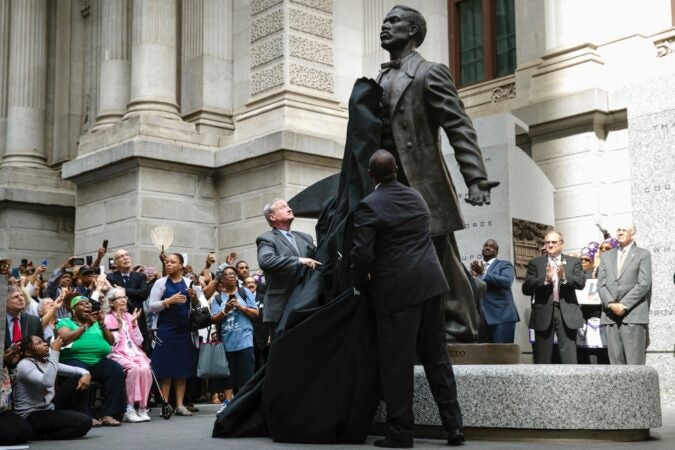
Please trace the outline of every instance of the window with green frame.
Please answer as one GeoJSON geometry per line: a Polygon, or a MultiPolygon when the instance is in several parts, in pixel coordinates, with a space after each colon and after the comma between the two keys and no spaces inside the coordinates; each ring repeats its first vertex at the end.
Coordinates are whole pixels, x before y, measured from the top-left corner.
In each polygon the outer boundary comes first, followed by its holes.
{"type": "Polygon", "coordinates": [[[515,17],[514,0],[448,0],[448,12],[450,36],[450,53],[451,69],[457,85],[461,87],[486,81],[514,73],[516,66],[515,17]]]}

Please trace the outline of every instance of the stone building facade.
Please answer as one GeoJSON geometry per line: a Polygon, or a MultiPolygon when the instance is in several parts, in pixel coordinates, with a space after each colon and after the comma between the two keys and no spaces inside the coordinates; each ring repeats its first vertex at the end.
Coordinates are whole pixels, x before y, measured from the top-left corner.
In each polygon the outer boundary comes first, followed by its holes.
{"type": "MultiPolygon", "coordinates": [[[[172,225],[176,232],[171,250],[187,253],[193,262],[214,249],[220,257],[234,249],[255,266],[254,238],[267,227],[260,213],[264,204],[273,197],[288,197],[339,169],[347,121],[346,104],[355,78],[375,75],[386,55],[379,47],[379,26],[394,0],[0,0],[0,257],[47,259],[51,268],[69,255],[93,254],[104,238],[109,240],[111,249],[126,247],[138,263],[155,264],[157,255],[149,234],[154,225],[172,225]]],[[[514,119],[512,139],[550,182],[555,226],[565,234],[567,249],[574,250],[600,238],[594,226],[629,217],[637,223],[639,244],[649,247],[654,256],[653,334],[648,362],[672,374],[674,336],[668,324],[673,316],[672,271],[675,266],[673,175],[675,168],[675,90],[675,9],[673,0],[652,0],[646,8],[627,0],[514,0],[517,66],[513,74],[464,87],[459,91],[472,117],[489,119],[505,113],[514,119]]],[[[430,60],[450,62],[449,12],[454,0],[408,0],[426,16],[429,32],[420,52],[430,60]]],[[[299,219],[296,227],[312,233],[313,222],[299,219]]],[[[463,253],[479,253],[479,241],[474,248],[462,247],[463,253]]],[[[671,396],[674,383],[669,377],[664,388],[671,396]]],[[[527,204],[528,199],[516,196],[509,201],[527,204]]],[[[502,245],[502,256],[512,257],[511,250],[502,245]]]]}

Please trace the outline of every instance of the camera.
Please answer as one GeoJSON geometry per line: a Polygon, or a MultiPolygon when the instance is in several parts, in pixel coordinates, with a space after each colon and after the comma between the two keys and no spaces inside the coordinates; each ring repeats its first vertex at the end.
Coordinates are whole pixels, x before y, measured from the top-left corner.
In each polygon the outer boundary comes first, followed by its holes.
{"type": "Polygon", "coordinates": [[[90,300],[91,306],[91,312],[97,312],[101,310],[101,303],[98,301],[90,300]]]}

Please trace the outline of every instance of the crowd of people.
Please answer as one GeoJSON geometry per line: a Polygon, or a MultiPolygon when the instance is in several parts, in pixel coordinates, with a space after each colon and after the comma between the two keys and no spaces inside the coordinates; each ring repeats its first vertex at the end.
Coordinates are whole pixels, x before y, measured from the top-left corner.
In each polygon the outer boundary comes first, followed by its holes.
{"type": "Polygon", "coordinates": [[[198,409],[193,404],[203,398],[226,406],[236,393],[265,361],[270,340],[269,328],[260,321],[264,286],[262,274],[250,275],[249,264],[232,251],[215,277],[215,254],[209,254],[201,271],[195,272],[180,253],[160,254],[162,269],[133,264],[128,252],[121,248],[114,253],[110,270],[106,274],[100,264],[108,249],[101,247],[91,265],[76,265],[76,257],[70,257],[47,278],[47,265],[24,260],[14,270],[10,260],[0,260],[2,273],[9,276],[7,319],[0,400],[0,445],[13,445],[32,439],[70,439],[84,436],[93,427],[150,422],[149,408],[163,398],[176,416],[189,416],[198,409]],[[223,342],[231,373],[229,377],[205,380],[196,377],[199,344],[213,340],[223,342]],[[199,305],[210,307],[213,325],[209,329],[195,330],[190,324],[190,308],[199,305]],[[158,383],[153,384],[153,371],[158,383]]]}
{"type": "MultiPolygon", "coordinates": [[[[541,255],[529,261],[522,292],[531,298],[531,311],[528,324],[534,363],[623,364],[644,364],[647,344],[648,312],[651,294],[651,259],[648,251],[634,244],[635,228],[633,224],[618,225],[615,238],[602,228],[603,241],[591,242],[578,253],[563,253],[564,241],[562,234],[554,231],[547,234],[541,249],[541,255]]],[[[499,245],[492,239],[487,239],[482,250],[482,260],[473,260],[469,267],[481,294],[480,306],[483,322],[482,342],[514,343],[516,325],[520,320],[511,289],[515,279],[514,265],[509,261],[498,259],[499,245]]]]}

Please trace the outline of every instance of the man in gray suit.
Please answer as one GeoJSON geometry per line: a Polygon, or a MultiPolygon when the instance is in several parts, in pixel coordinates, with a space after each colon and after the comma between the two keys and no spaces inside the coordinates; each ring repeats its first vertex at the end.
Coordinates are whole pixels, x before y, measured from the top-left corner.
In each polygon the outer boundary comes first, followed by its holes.
{"type": "Polygon", "coordinates": [[[392,8],[383,20],[380,36],[381,45],[390,55],[390,61],[383,64],[377,80],[383,91],[381,104],[382,134],[381,146],[394,155],[398,167],[397,180],[421,193],[431,212],[431,233],[435,247],[451,289],[445,300],[446,340],[470,342],[478,338],[478,313],[468,275],[460,261],[454,231],[465,229],[457,194],[441,152],[439,128],[444,130],[454,151],[454,155],[468,190],[465,200],[472,205],[490,204],[490,189],[500,183],[488,181],[482,153],[478,145],[476,132],[453,83],[448,67],[442,64],[427,61],[415,50],[423,43],[426,33],[426,21],[419,12],[406,6],[398,5],[392,8]]]}
{"type": "Polygon", "coordinates": [[[279,321],[287,303],[289,295],[293,289],[304,276],[307,270],[312,270],[322,263],[313,259],[316,249],[311,236],[305,233],[290,230],[294,217],[293,212],[285,200],[277,198],[273,200],[264,207],[263,214],[272,229],[259,236],[256,241],[258,264],[265,274],[267,285],[265,293],[263,316],[263,322],[275,324],[279,321]]]}
{"type": "Polygon", "coordinates": [[[617,239],[620,246],[602,254],[598,275],[598,290],[603,306],[601,322],[606,324],[609,359],[611,364],[645,364],[652,278],[651,265],[651,256],[648,250],[637,247],[634,241],[635,228],[633,224],[617,226],[617,239]]]}

